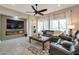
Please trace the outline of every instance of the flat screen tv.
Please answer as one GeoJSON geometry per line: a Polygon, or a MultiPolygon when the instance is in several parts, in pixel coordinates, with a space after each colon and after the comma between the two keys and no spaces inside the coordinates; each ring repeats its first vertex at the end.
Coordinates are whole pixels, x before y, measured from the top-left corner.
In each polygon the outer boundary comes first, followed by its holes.
{"type": "Polygon", "coordinates": [[[24,21],[15,20],[7,19],[7,29],[23,29],[24,27],[24,21]]]}

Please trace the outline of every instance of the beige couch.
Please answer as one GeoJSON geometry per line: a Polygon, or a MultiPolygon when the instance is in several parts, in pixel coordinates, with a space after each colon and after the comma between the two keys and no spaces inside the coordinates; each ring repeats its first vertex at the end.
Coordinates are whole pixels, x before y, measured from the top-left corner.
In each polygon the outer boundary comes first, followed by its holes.
{"type": "Polygon", "coordinates": [[[60,31],[55,31],[53,32],[47,31],[46,34],[51,34],[49,35],[55,36],[64,35],[64,32],[60,31]]]}

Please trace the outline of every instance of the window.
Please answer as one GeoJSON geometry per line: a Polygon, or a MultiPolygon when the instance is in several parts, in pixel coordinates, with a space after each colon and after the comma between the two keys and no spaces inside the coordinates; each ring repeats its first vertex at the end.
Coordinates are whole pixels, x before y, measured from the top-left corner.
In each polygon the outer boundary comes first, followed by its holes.
{"type": "Polygon", "coordinates": [[[38,32],[41,32],[43,30],[48,30],[48,20],[38,20],[38,32]]]}
{"type": "Polygon", "coordinates": [[[62,19],[58,19],[50,20],[50,30],[59,31],[67,31],[67,29],[68,27],[66,18],[60,18],[62,19]]]}
{"type": "Polygon", "coordinates": [[[53,20],[50,20],[50,30],[53,30],[53,20]]]}
{"type": "Polygon", "coordinates": [[[41,32],[43,30],[51,30],[58,31],[62,31],[66,33],[68,30],[68,23],[66,19],[67,18],[58,18],[60,19],[47,20],[38,20],[38,30],[37,28],[38,32],[41,32]]]}
{"type": "Polygon", "coordinates": [[[59,24],[60,30],[61,31],[66,31],[67,29],[67,21],[64,19],[60,19],[62,20],[59,20],[60,26],[59,24]]]}
{"type": "Polygon", "coordinates": [[[42,30],[48,30],[48,20],[44,20],[43,23],[44,29],[42,30]]]}
{"type": "Polygon", "coordinates": [[[58,30],[58,21],[56,20],[50,20],[50,30],[58,30]]]}
{"type": "Polygon", "coordinates": [[[38,27],[37,31],[40,32],[43,30],[43,21],[38,21],[38,27]]]}

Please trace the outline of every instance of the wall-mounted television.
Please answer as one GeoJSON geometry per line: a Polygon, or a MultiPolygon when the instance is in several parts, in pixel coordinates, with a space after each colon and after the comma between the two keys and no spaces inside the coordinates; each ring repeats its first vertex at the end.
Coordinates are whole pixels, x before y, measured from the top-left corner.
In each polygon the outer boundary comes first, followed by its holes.
{"type": "Polygon", "coordinates": [[[24,21],[15,20],[9,19],[7,19],[7,29],[23,29],[24,27],[24,21]]]}

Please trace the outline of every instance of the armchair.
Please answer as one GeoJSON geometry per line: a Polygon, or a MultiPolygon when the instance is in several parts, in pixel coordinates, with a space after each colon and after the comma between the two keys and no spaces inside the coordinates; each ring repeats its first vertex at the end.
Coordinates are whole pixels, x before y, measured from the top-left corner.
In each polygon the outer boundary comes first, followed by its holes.
{"type": "Polygon", "coordinates": [[[50,55],[70,55],[74,53],[74,46],[70,44],[66,43],[62,45],[58,44],[52,44],[51,42],[49,52],[50,55]],[[67,50],[67,46],[64,45],[68,45],[68,48],[67,50]]]}
{"type": "Polygon", "coordinates": [[[72,42],[65,40],[63,40],[59,37],[53,37],[49,40],[52,41],[50,43],[49,54],[52,55],[69,55],[74,54],[75,48],[72,42]]]}

